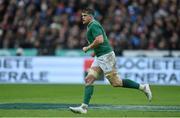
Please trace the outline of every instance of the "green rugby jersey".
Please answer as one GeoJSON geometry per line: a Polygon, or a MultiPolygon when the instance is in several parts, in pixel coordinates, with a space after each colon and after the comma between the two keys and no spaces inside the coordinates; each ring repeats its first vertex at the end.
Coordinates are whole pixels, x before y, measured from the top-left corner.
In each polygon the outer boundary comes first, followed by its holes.
{"type": "Polygon", "coordinates": [[[101,56],[102,55],[106,54],[112,51],[112,48],[110,44],[109,45],[109,41],[103,28],[100,24],[100,23],[95,20],[93,20],[93,21],[89,23],[87,27],[87,31],[86,36],[87,34],[88,43],[90,44],[94,41],[97,36],[102,35],[103,35],[104,41],[103,43],[99,45],[95,48],[94,47],[94,51],[97,57],[101,56]]]}

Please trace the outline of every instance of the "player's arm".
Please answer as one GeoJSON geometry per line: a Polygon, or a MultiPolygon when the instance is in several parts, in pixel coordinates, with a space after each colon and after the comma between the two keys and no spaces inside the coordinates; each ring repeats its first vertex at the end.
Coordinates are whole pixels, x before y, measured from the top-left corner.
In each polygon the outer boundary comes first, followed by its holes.
{"type": "Polygon", "coordinates": [[[93,49],[104,42],[103,35],[98,35],[100,36],[97,36],[93,42],[94,43],[92,43],[89,45],[85,47],[83,47],[83,51],[86,52],[91,49],[93,49]]]}

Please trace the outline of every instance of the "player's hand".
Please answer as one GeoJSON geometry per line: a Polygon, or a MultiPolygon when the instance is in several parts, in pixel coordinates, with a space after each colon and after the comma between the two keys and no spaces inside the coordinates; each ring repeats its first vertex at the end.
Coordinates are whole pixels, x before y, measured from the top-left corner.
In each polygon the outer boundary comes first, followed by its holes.
{"type": "Polygon", "coordinates": [[[95,53],[93,51],[91,54],[92,57],[95,57],[95,53]]]}
{"type": "Polygon", "coordinates": [[[83,50],[85,53],[89,50],[88,47],[83,47],[83,50]]]}

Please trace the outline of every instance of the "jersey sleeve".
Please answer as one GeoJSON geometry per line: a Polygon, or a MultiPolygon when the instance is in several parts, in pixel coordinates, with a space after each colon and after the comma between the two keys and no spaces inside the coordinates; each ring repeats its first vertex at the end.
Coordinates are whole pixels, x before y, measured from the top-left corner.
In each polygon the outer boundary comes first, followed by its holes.
{"type": "Polygon", "coordinates": [[[96,25],[93,25],[91,29],[93,37],[96,38],[98,36],[103,34],[101,29],[100,26],[99,26],[95,24],[96,25]]]}

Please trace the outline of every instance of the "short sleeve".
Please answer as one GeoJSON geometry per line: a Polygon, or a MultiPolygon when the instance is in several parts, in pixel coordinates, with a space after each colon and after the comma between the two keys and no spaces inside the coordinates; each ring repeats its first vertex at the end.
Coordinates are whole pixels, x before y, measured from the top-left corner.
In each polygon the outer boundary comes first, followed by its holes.
{"type": "Polygon", "coordinates": [[[100,35],[102,35],[102,31],[100,27],[101,26],[99,26],[95,24],[96,25],[93,25],[91,30],[92,32],[92,34],[94,38],[100,35]]]}

